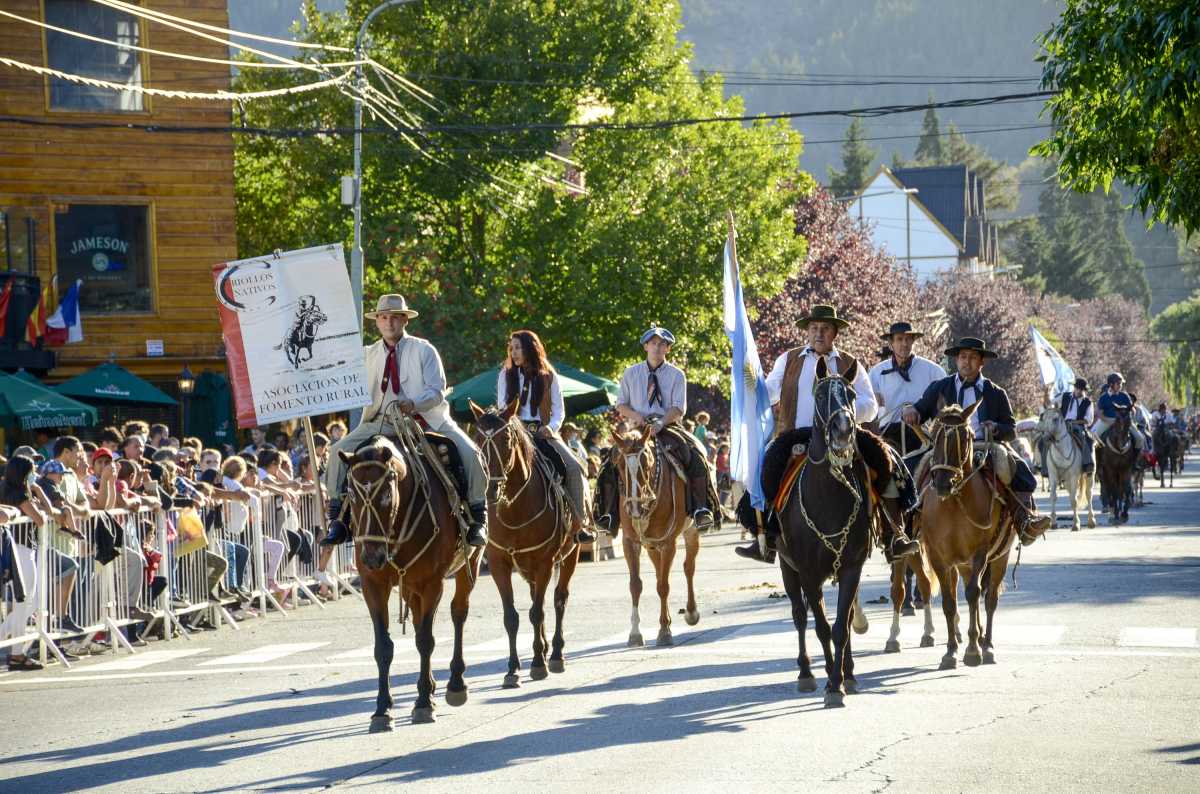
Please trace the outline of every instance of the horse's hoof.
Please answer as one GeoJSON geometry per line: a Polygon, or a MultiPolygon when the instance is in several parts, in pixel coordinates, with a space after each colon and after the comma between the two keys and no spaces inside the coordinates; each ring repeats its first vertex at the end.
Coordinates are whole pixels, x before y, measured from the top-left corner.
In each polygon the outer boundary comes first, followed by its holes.
{"type": "Polygon", "coordinates": [[[445,695],[445,701],[449,706],[457,707],[465,705],[468,699],[468,691],[466,687],[460,690],[448,689],[445,695]]]}
{"type": "Polygon", "coordinates": [[[817,683],[815,678],[811,676],[799,676],[797,682],[797,688],[800,693],[808,693],[815,692],[817,688],[817,683]]]}
{"type": "Polygon", "coordinates": [[[901,646],[897,640],[887,640],[884,649],[885,653],[899,653],[901,650],[901,646]]]}
{"type": "Polygon", "coordinates": [[[700,614],[698,610],[694,611],[685,612],[685,622],[690,626],[694,626],[698,624],[700,620],[700,614]]]}
{"type": "Polygon", "coordinates": [[[982,662],[986,665],[991,664],[995,664],[995,658],[994,653],[990,650],[985,649],[982,653],[982,662]]]}
{"type": "Polygon", "coordinates": [[[964,654],[963,661],[964,664],[969,667],[978,667],[982,662],[982,655],[978,652],[973,653],[969,651],[964,654]]]}
{"type": "Polygon", "coordinates": [[[1081,527],[1077,524],[1072,526],[1071,531],[1074,532],[1079,532],[1081,527]]]}
{"type": "Polygon", "coordinates": [[[826,690],[824,697],[824,708],[840,708],[844,707],[844,700],[845,696],[843,693],[829,690],[826,690]]]}
{"type": "Polygon", "coordinates": [[[857,680],[846,678],[848,679],[844,679],[843,686],[846,693],[851,695],[859,693],[859,686],[857,680]]]}
{"type": "Polygon", "coordinates": [[[436,721],[433,706],[429,707],[414,707],[412,711],[412,715],[411,719],[413,724],[428,724],[436,721]]]}
{"type": "Polygon", "coordinates": [[[661,630],[656,639],[656,646],[661,647],[668,647],[673,646],[673,634],[668,630],[661,630]]]}
{"type": "Polygon", "coordinates": [[[627,643],[627,647],[640,647],[644,646],[644,641],[642,635],[639,633],[634,633],[629,636],[627,643]]]}
{"type": "Polygon", "coordinates": [[[502,688],[507,689],[514,689],[520,687],[520,680],[518,674],[514,673],[510,673],[505,676],[502,683],[502,688]]]}
{"type": "Polygon", "coordinates": [[[901,612],[901,616],[908,617],[915,616],[915,610],[913,606],[903,606],[901,612]]]}
{"type": "Polygon", "coordinates": [[[1095,528],[1097,527],[1097,523],[1095,519],[1091,518],[1089,520],[1087,525],[1089,529],[1095,528]]]}
{"type": "Polygon", "coordinates": [[[920,647],[924,648],[935,647],[934,639],[932,635],[926,635],[921,637],[920,643],[920,647]]]}
{"type": "Polygon", "coordinates": [[[535,681],[545,680],[549,675],[547,668],[544,666],[531,666],[530,671],[530,678],[535,681]]]}
{"type": "Polygon", "coordinates": [[[957,664],[957,658],[952,654],[946,654],[942,659],[939,668],[941,670],[951,670],[956,668],[957,664]]]}
{"type": "Polygon", "coordinates": [[[393,729],[393,720],[391,715],[373,715],[370,721],[369,733],[391,732],[393,729]]]}
{"type": "Polygon", "coordinates": [[[565,661],[562,659],[553,659],[553,658],[548,661],[548,666],[549,672],[557,674],[565,672],[565,661]]]}

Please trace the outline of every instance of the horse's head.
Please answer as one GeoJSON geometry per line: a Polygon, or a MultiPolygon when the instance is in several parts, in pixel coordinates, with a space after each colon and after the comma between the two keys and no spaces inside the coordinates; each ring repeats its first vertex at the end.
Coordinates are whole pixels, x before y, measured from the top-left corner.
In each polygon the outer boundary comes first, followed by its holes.
{"type": "Polygon", "coordinates": [[[635,519],[644,517],[652,511],[656,495],[652,479],[654,473],[655,451],[651,426],[646,425],[639,430],[613,435],[613,452],[614,462],[619,475],[621,491],[629,515],[635,519]]]}
{"type": "Polygon", "coordinates": [[[525,478],[529,475],[528,462],[531,458],[532,440],[523,425],[515,419],[519,404],[519,400],[514,400],[504,407],[484,409],[470,400],[470,406],[475,422],[474,439],[481,452],[488,477],[488,502],[504,502],[503,487],[508,477],[515,467],[521,467],[525,478]]]}
{"type": "Polygon", "coordinates": [[[825,359],[820,357],[816,366],[816,379],[813,386],[814,412],[814,435],[821,435],[832,462],[838,465],[845,465],[852,458],[855,447],[855,429],[854,402],[856,395],[851,385],[857,375],[858,364],[856,360],[843,376],[828,369],[825,359]]]}
{"type": "Polygon", "coordinates": [[[1116,417],[1109,430],[1109,438],[1114,444],[1120,448],[1124,448],[1125,443],[1130,439],[1132,426],[1131,413],[1128,408],[1116,408],[1116,417]]]}
{"type": "Polygon", "coordinates": [[[969,473],[972,463],[974,434],[969,420],[981,403],[977,402],[965,410],[956,404],[945,406],[937,416],[932,440],[931,467],[934,488],[940,498],[946,498],[958,492],[969,473]]]}
{"type": "Polygon", "coordinates": [[[1059,410],[1055,406],[1048,404],[1043,408],[1039,418],[1038,429],[1044,436],[1055,439],[1062,437],[1067,432],[1065,420],[1059,410]]]}
{"type": "Polygon", "coordinates": [[[408,468],[403,457],[391,441],[384,437],[377,437],[372,444],[351,453],[339,450],[339,455],[347,467],[348,505],[353,536],[362,564],[370,570],[378,570],[386,564],[393,550],[392,546],[398,537],[395,523],[401,509],[399,485],[408,477],[408,468]]]}

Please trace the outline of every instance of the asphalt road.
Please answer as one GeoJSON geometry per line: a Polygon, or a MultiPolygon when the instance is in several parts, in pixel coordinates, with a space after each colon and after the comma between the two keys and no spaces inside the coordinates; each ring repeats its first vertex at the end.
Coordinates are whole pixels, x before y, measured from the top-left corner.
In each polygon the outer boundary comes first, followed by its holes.
{"type": "MultiPolygon", "coordinates": [[[[997,614],[996,665],[938,671],[946,633],[940,609],[934,609],[936,648],[918,648],[921,618],[906,618],[900,654],[882,653],[891,605],[867,604],[872,629],[857,641],[856,664],[862,690],[838,710],[823,710],[821,695],[796,692],[796,640],[777,570],[733,556],[733,532],[705,537],[696,576],[702,621],[690,628],[677,615],[674,648],[625,648],[630,610],[624,562],[580,564],[567,613],[567,672],[511,690],[500,689],[506,651],[494,584],[480,580],[467,629],[469,703],[457,709],[439,702],[436,724],[409,724],[417,658],[410,637],[398,636],[393,678],[397,720],[393,733],[367,734],[375,688],[369,624],[363,602],[351,599],[245,623],[239,632],[224,630],[83,661],[70,671],[0,674],[0,791],[37,792],[98,789],[121,792],[376,789],[417,782],[423,791],[526,791],[536,785],[580,790],[1045,791],[1199,791],[1200,768],[1200,461],[1193,461],[1174,489],[1147,488],[1148,503],[1127,526],[1054,532],[1024,552],[1015,586],[1003,594],[997,614]]],[[[878,557],[869,563],[862,596],[867,603],[887,591],[887,573],[878,557]]],[[[435,663],[444,687],[449,649],[448,603],[441,607],[435,663]]],[[[640,614],[648,643],[656,633],[657,598],[649,581],[640,614]]],[[[677,560],[671,612],[682,606],[682,571],[677,560]]],[[[531,634],[523,612],[521,644],[527,664],[531,634]]]]}

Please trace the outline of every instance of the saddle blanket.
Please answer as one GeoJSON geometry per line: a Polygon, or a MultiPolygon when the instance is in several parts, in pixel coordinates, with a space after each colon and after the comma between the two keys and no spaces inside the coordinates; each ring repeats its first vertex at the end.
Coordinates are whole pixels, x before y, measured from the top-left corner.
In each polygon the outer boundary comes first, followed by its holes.
{"type": "Polygon", "coordinates": [[[772,502],[772,507],[776,513],[781,513],[786,505],[799,475],[807,460],[807,454],[800,454],[791,457],[780,484],[779,489],[772,502]]]}

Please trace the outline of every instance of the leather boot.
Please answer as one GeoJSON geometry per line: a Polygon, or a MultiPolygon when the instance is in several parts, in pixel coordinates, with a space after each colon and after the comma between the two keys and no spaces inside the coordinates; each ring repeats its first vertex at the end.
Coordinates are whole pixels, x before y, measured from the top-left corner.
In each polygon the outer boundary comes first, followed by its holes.
{"type": "Polygon", "coordinates": [[[1017,523],[1018,534],[1023,545],[1030,545],[1043,535],[1050,528],[1052,521],[1051,516],[1039,516],[1031,493],[1020,494],[1012,492],[1012,500],[1016,502],[1014,509],[1014,517],[1017,523]]]}
{"type": "Polygon", "coordinates": [[[708,498],[708,481],[707,474],[700,476],[692,477],[689,482],[689,500],[691,509],[690,514],[697,529],[702,530],[710,528],[714,522],[713,514],[708,508],[707,504],[708,498]]]}
{"type": "Polygon", "coordinates": [[[352,540],[348,527],[341,518],[342,506],[340,501],[332,500],[328,507],[328,524],[329,532],[319,543],[323,546],[336,546],[352,540]]]}
{"type": "Polygon", "coordinates": [[[764,533],[757,536],[749,543],[743,546],[737,546],[734,550],[736,554],[744,558],[754,560],[768,564],[775,564],[776,552],[773,538],[768,534],[764,533]]]}
{"type": "Polygon", "coordinates": [[[606,532],[615,539],[619,532],[619,522],[611,513],[606,513],[595,518],[594,525],[599,529],[606,532]]]}
{"type": "Polygon", "coordinates": [[[488,536],[487,527],[487,509],[486,504],[471,505],[469,509],[470,517],[466,538],[467,545],[473,547],[482,547],[486,545],[488,536]]]}

